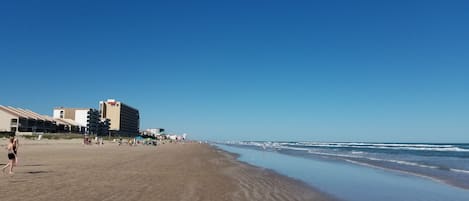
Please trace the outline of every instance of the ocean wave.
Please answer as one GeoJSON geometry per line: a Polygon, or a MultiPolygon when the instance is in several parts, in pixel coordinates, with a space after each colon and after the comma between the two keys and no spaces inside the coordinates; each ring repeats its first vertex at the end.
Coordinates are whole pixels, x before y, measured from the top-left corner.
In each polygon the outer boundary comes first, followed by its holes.
{"type": "Polygon", "coordinates": [[[298,147],[325,148],[342,148],[365,149],[373,149],[396,150],[419,151],[427,151],[450,152],[469,152],[469,149],[447,144],[410,144],[388,143],[336,143],[314,142],[272,142],[268,141],[264,142],[254,141],[232,141],[224,143],[229,144],[244,145],[255,146],[264,148],[276,148],[288,146],[289,147],[298,147]]]}
{"type": "Polygon", "coordinates": [[[327,153],[310,150],[307,153],[330,157],[342,159],[349,162],[354,161],[354,163],[365,164],[367,163],[363,162],[363,160],[357,161],[355,160],[359,159],[362,159],[372,161],[386,162],[391,163],[416,167],[434,169],[443,170],[461,173],[468,174],[469,174],[469,170],[465,170],[452,168],[445,167],[433,165],[423,164],[415,162],[401,160],[389,159],[383,159],[379,158],[362,156],[343,154],[327,153]]]}
{"type": "Polygon", "coordinates": [[[394,143],[396,144],[378,143],[330,143],[308,142],[296,142],[292,143],[286,143],[286,145],[291,146],[317,147],[326,148],[344,148],[367,149],[382,149],[399,150],[422,151],[431,151],[452,152],[469,152],[469,149],[462,148],[454,145],[434,144],[400,144],[394,143]]]}
{"type": "Polygon", "coordinates": [[[455,172],[469,174],[469,170],[464,170],[451,168],[448,170],[455,172]]]}

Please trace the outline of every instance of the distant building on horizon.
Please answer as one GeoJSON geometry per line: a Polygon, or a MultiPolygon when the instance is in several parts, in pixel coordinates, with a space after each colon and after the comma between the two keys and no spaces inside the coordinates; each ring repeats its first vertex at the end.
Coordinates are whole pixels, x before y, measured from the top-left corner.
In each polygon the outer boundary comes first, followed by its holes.
{"type": "Polygon", "coordinates": [[[146,130],[141,132],[144,136],[145,135],[157,136],[163,134],[164,134],[165,130],[166,129],[160,128],[149,128],[147,129],[146,130]]]}
{"type": "Polygon", "coordinates": [[[79,124],[81,128],[80,133],[93,134],[98,134],[99,129],[100,125],[100,115],[98,110],[91,108],[72,108],[58,107],[53,109],[53,117],[56,119],[69,119],[74,121],[79,124]]]}
{"type": "Polygon", "coordinates": [[[123,103],[119,101],[113,99],[109,99],[106,101],[99,101],[99,107],[100,117],[103,119],[110,119],[110,125],[109,129],[112,135],[129,136],[138,135],[139,131],[140,119],[138,110],[123,103]]]}

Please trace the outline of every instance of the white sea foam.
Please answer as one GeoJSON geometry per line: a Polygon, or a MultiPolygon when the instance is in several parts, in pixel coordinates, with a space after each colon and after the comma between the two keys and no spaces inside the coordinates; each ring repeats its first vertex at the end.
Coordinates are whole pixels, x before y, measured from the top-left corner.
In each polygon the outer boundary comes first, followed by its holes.
{"type": "Polygon", "coordinates": [[[346,148],[369,149],[381,149],[402,150],[425,151],[436,151],[457,152],[469,152],[469,149],[460,148],[454,145],[434,144],[400,144],[396,143],[392,144],[382,143],[334,143],[312,142],[300,142],[296,143],[288,143],[288,145],[293,146],[319,147],[330,148],[346,148]]]}
{"type": "Polygon", "coordinates": [[[461,173],[469,174],[469,170],[464,170],[458,169],[450,168],[450,171],[461,173]]]}
{"type": "MultiPolygon", "coordinates": [[[[431,165],[422,164],[415,162],[391,159],[382,159],[373,157],[359,156],[355,155],[341,154],[327,153],[310,150],[309,149],[308,153],[324,156],[334,157],[338,157],[349,162],[354,160],[352,159],[363,159],[373,161],[377,161],[393,163],[403,165],[419,167],[424,168],[437,169],[441,169],[440,167],[431,165]]],[[[449,169],[451,171],[469,174],[469,170],[449,169]]],[[[354,161],[354,163],[358,163],[363,164],[363,162],[354,161]]]]}
{"type": "Polygon", "coordinates": [[[326,148],[342,148],[365,149],[373,149],[396,150],[421,151],[427,151],[450,152],[469,152],[469,149],[459,147],[455,145],[441,144],[414,144],[384,143],[337,143],[315,142],[273,142],[265,141],[267,142],[251,141],[230,141],[225,144],[231,144],[244,145],[255,146],[265,148],[273,148],[275,149],[289,147],[298,147],[298,146],[315,148],[313,147],[326,148]]]}
{"type": "MultiPolygon", "coordinates": [[[[245,145],[258,147],[264,149],[287,150],[302,151],[306,151],[312,154],[331,157],[339,157],[343,159],[363,159],[373,161],[379,161],[398,164],[423,168],[438,169],[445,169],[438,166],[418,163],[404,160],[388,159],[379,158],[370,156],[371,152],[360,151],[360,148],[379,149],[405,150],[434,151],[444,151],[465,152],[469,152],[469,150],[457,147],[455,145],[435,144],[401,144],[395,143],[391,144],[381,143],[334,143],[312,142],[270,142],[241,141],[237,142],[230,142],[229,144],[245,145]],[[358,148],[358,150],[353,150],[349,152],[336,152],[331,149],[331,152],[322,150],[322,148],[358,148]]],[[[469,170],[464,170],[452,168],[447,168],[450,171],[467,174],[469,174],[469,170]]]]}

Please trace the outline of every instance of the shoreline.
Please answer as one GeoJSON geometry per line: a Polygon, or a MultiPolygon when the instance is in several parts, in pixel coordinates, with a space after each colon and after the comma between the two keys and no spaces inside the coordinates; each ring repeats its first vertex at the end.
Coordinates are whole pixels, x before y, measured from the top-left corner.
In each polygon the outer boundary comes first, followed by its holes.
{"type": "Polygon", "coordinates": [[[334,197],[334,196],[320,190],[316,187],[309,184],[299,179],[287,176],[276,171],[268,168],[259,167],[237,159],[241,156],[239,154],[226,151],[213,145],[208,145],[212,148],[221,152],[222,152],[230,157],[237,162],[255,171],[261,171],[265,172],[266,175],[271,175],[277,177],[278,177],[283,180],[288,180],[298,186],[308,189],[313,192],[330,201],[339,201],[339,199],[334,197]]]}
{"type": "Polygon", "coordinates": [[[426,179],[452,187],[454,187],[460,189],[469,191],[469,186],[466,184],[462,184],[442,177],[431,175],[426,174],[413,171],[406,170],[395,168],[386,167],[372,163],[369,163],[357,161],[346,159],[341,159],[331,158],[325,157],[327,158],[318,158],[316,159],[322,160],[329,161],[327,160],[333,161],[344,162],[360,166],[362,167],[366,167],[385,171],[403,175],[406,176],[411,176],[426,179]]]}
{"type": "MultiPolygon", "coordinates": [[[[289,155],[295,157],[300,157],[308,159],[315,158],[312,160],[328,161],[337,162],[346,164],[350,164],[362,167],[365,167],[384,171],[405,176],[417,177],[420,178],[430,180],[434,182],[440,183],[448,186],[464,190],[469,190],[469,186],[467,183],[463,183],[449,179],[445,177],[432,174],[427,174],[415,171],[396,168],[387,167],[371,162],[364,162],[355,160],[351,160],[344,157],[334,158],[326,155],[314,154],[308,157],[299,155],[295,155],[290,153],[278,152],[281,154],[289,155]]],[[[263,150],[252,148],[247,148],[250,149],[261,151],[263,150]]],[[[236,145],[233,147],[237,147],[236,145]]]]}
{"type": "MultiPolygon", "coordinates": [[[[240,201],[261,200],[284,201],[301,201],[306,200],[323,201],[336,200],[302,182],[266,169],[246,164],[238,160],[236,156],[207,144],[190,143],[172,144],[167,144],[156,146],[120,146],[108,141],[102,146],[81,144],[79,140],[57,140],[37,141],[21,140],[19,152],[19,166],[14,169],[15,175],[0,175],[0,192],[16,192],[13,194],[1,193],[6,200],[61,200],[66,199],[70,201],[87,200],[142,200],[166,200],[171,201],[188,200],[232,200],[240,201]]],[[[6,157],[0,159],[0,163],[4,165],[7,161],[6,157]]]]}
{"type": "Polygon", "coordinates": [[[460,183],[449,181],[451,180],[443,179],[438,177],[434,177],[427,175],[410,171],[408,171],[384,167],[377,165],[361,162],[349,160],[345,160],[349,163],[365,167],[387,171],[409,176],[412,176],[429,180],[439,183],[447,185],[453,187],[469,191],[469,187],[464,185],[458,184],[460,183]]]}
{"type": "Polygon", "coordinates": [[[220,145],[221,149],[236,153],[241,155],[240,160],[247,162],[253,165],[272,169],[290,177],[301,179],[314,187],[314,186],[341,200],[351,200],[355,201],[368,200],[383,200],[387,201],[400,200],[468,200],[469,195],[467,190],[458,188],[430,180],[404,174],[392,172],[350,163],[343,161],[326,158],[315,160],[305,154],[298,154],[293,156],[289,154],[283,154],[273,150],[252,149],[226,145],[220,145]]]}

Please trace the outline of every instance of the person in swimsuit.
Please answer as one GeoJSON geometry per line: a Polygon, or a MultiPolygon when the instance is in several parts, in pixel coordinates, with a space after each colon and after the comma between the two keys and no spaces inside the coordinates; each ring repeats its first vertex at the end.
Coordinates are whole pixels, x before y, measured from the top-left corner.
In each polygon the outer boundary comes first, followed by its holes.
{"type": "Polygon", "coordinates": [[[8,155],[9,163],[2,167],[2,168],[3,173],[8,166],[9,168],[9,174],[13,174],[13,168],[15,164],[16,159],[16,155],[13,148],[13,143],[14,139],[12,138],[10,138],[10,141],[7,147],[8,153],[8,155]]]}
{"type": "Polygon", "coordinates": [[[15,156],[15,166],[18,162],[18,153],[17,153],[19,146],[19,141],[17,137],[15,136],[13,140],[13,149],[15,156]]]}

